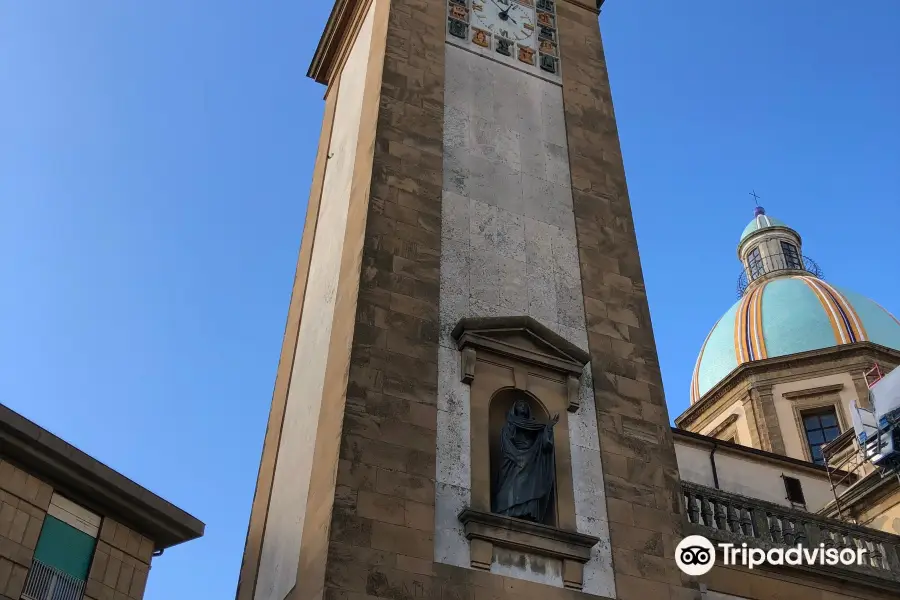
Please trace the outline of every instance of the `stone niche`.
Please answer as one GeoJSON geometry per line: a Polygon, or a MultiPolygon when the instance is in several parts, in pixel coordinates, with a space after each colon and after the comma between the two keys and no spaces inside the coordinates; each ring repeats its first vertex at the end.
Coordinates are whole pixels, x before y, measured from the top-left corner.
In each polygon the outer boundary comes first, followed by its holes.
{"type": "Polygon", "coordinates": [[[460,379],[470,387],[471,433],[471,504],[458,515],[468,541],[472,568],[527,578],[576,590],[582,590],[584,566],[591,558],[591,549],[600,539],[577,531],[570,441],[569,415],[579,409],[581,377],[589,358],[587,353],[530,317],[463,318],[451,333],[460,354],[460,379]],[[526,401],[535,420],[546,424],[553,414],[560,417],[554,428],[555,485],[547,516],[541,524],[491,512],[500,463],[500,435],[509,409],[518,398],[526,401]]]}

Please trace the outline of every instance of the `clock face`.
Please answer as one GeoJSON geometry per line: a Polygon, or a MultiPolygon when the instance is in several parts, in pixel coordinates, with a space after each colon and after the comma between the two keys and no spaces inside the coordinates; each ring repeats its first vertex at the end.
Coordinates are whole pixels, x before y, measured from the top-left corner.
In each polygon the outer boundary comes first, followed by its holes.
{"type": "Polygon", "coordinates": [[[555,9],[556,0],[446,0],[448,5],[448,39],[466,40],[479,47],[479,53],[487,53],[499,60],[549,73],[559,75],[559,59],[555,9]]]}
{"type": "Polygon", "coordinates": [[[520,43],[530,41],[535,35],[535,20],[533,8],[524,6],[512,0],[473,0],[473,6],[474,24],[487,30],[495,36],[520,43]]]}

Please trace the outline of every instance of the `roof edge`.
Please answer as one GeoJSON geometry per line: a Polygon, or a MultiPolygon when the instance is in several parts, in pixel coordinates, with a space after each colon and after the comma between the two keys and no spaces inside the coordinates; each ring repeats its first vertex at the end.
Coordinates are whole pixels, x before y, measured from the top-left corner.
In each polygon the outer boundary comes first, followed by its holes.
{"type": "Polygon", "coordinates": [[[34,423],[0,402],[0,455],[42,479],[60,493],[94,511],[119,521],[154,541],[156,550],[165,549],[201,537],[206,529],[204,523],[34,423]]]}
{"type": "Polygon", "coordinates": [[[683,424],[693,422],[699,414],[711,407],[723,394],[734,386],[745,376],[749,376],[779,365],[783,366],[787,364],[813,362],[818,359],[840,357],[845,354],[851,356],[860,354],[867,358],[866,352],[877,357],[888,358],[900,363],[900,351],[869,341],[862,341],[848,344],[844,344],[787,355],[779,356],[743,363],[735,368],[715,385],[706,392],[694,403],[674,419],[676,426],[681,427],[683,424]]]}

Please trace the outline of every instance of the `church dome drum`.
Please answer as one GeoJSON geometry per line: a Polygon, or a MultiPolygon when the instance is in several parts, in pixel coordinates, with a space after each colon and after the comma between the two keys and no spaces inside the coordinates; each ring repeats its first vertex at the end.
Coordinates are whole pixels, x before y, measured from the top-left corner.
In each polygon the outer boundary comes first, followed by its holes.
{"type": "Polygon", "coordinates": [[[865,341],[900,350],[900,321],[874,301],[860,294],[825,282],[814,263],[801,256],[799,235],[781,222],[766,216],[759,208],[755,217],[743,232],[738,251],[744,265],[743,287],[738,286],[742,296],[718,321],[705,339],[695,366],[691,387],[691,404],[695,403],[740,365],[749,362],[865,341]]]}

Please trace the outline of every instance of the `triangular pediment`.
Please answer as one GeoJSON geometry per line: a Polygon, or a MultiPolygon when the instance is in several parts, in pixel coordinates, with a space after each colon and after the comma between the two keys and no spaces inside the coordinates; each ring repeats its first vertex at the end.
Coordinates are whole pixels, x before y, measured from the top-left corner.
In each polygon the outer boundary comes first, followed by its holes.
{"type": "Polygon", "coordinates": [[[537,364],[568,373],[579,374],[590,359],[588,353],[531,317],[523,316],[506,317],[470,318],[462,319],[453,330],[452,335],[460,350],[468,347],[479,348],[527,362],[537,364]]]}

